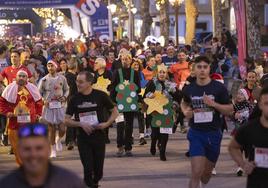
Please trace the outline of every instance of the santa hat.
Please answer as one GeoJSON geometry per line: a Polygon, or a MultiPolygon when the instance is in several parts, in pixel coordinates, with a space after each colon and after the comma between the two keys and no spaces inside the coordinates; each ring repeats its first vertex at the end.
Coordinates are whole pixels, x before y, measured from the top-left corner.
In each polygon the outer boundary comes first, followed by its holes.
{"type": "Polygon", "coordinates": [[[211,79],[219,82],[223,84],[224,84],[224,80],[221,74],[220,74],[215,73],[211,74],[211,79]]]}
{"type": "Polygon", "coordinates": [[[48,61],[47,65],[48,64],[53,64],[57,69],[58,67],[58,65],[55,61],[52,60],[48,61]]]}
{"type": "Polygon", "coordinates": [[[23,70],[19,70],[16,75],[17,76],[22,73],[26,75],[28,78],[28,73],[27,72],[23,70]]]}
{"type": "Polygon", "coordinates": [[[249,99],[250,95],[249,91],[245,89],[241,88],[240,90],[239,88],[239,91],[242,95],[243,93],[243,95],[246,99],[247,101],[249,99]]]}

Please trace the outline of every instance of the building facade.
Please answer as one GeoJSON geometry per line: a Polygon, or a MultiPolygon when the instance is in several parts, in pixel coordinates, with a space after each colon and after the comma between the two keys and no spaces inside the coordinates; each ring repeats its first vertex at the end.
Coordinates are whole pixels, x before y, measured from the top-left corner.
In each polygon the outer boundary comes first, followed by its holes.
{"type": "MultiPolygon", "coordinates": [[[[211,4],[210,0],[198,0],[196,1],[199,12],[199,14],[196,25],[196,32],[198,33],[205,32],[209,33],[213,31],[212,17],[211,12],[211,4]]],[[[150,0],[150,15],[152,16],[153,22],[151,28],[151,35],[155,36],[156,37],[160,37],[161,35],[160,31],[159,12],[157,9],[155,0],[150,0]]],[[[179,19],[178,17],[179,22],[178,26],[179,28],[179,43],[182,44],[185,42],[186,24],[185,9],[184,4],[182,4],[179,10],[179,19]]],[[[134,0],[133,3],[137,10],[136,14],[134,16],[134,32],[135,37],[139,38],[141,33],[142,22],[141,15],[141,11],[140,13],[141,7],[140,0],[134,0]]],[[[170,38],[175,38],[175,13],[174,8],[170,5],[169,9],[170,25],[169,29],[170,31],[170,38]]],[[[123,29],[123,36],[127,36],[128,26],[128,21],[127,14],[125,17],[121,17],[121,22],[123,29]]],[[[117,24],[118,22],[117,17],[116,19],[117,24]]]]}

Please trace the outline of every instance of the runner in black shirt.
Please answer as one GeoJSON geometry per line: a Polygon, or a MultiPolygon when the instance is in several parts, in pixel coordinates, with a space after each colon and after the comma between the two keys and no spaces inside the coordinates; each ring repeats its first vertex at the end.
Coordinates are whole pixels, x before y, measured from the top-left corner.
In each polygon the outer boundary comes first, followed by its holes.
{"type": "Polygon", "coordinates": [[[66,114],[65,122],[67,126],[75,127],[79,127],[78,132],[78,147],[80,158],[84,168],[84,180],[87,186],[93,188],[98,187],[98,181],[102,178],[103,174],[103,168],[105,153],[105,135],[103,130],[111,125],[114,121],[118,115],[117,108],[113,104],[107,94],[103,92],[98,90],[92,89],[92,85],[94,78],[92,74],[88,72],[84,71],[78,74],[76,84],[77,82],[78,91],[79,93],[73,96],[68,103],[66,114]],[[111,115],[106,122],[103,112],[104,109],[111,110],[111,115]],[[75,121],[71,119],[74,114],[75,121]]]}
{"type": "Polygon", "coordinates": [[[248,176],[247,188],[266,188],[268,185],[268,124],[268,87],[262,90],[260,96],[259,107],[262,112],[261,117],[250,121],[246,126],[242,126],[238,131],[236,135],[232,140],[229,146],[229,151],[232,157],[236,163],[244,169],[248,176]],[[242,153],[240,152],[240,148],[244,148],[248,152],[249,156],[248,160],[243,159],[242,153]]]}
{"type": "Polygon", "coordinates": [[[212,171],[219,157],[222,134],[221,128],[222,126],[222,119],[219,114],[227,115],[233,111],[233,106],[228,104],[229,102],[229,98],[227,90],[222,83],[210,79],[210,62],[208,58],[204,56],[200,56],[195,59],[195,68],[196,80],[182,89],[185,96],[181,104],[182,111],[186,118],[189,119],[189,124],[190,128],[187,135],[190,145],[189,152],[191,159],[191,165],[192,169],[190,182],[189,184],[189,188],[197,188],[200,184],[207,184],[210,179],[212,171]]]}

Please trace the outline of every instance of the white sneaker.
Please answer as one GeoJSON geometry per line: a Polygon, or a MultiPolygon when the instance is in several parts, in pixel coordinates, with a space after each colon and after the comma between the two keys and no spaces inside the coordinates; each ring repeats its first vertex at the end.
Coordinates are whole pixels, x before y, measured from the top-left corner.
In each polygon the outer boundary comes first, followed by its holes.
{"type": "Polygon", "coordinates": [[[145,138],[149,138],[151,135],[151,131],[148,129],[147,129],[144,135],[145,135],[145,138]]]}
{"type": "Polygon", "coordinates": [[[238,167],[236,171],[236,175],[239,177],[243,176],[243,172],[244,172],[242,168],[240,167],[238,167]]]}
{"type": "Polygon", "coordinates": [[[56,158],[56,146],[54,145],[51,146],[51,151],[50,158],[56,158]]]}
{"type": "Polygon", "coordinates": [[[217,173],[215,168],[213,168],[212,173],[212,175],[216,175],[217,173]]]}
{"type": "Polygon", "coordinates": [[[63,149],[62,142],[61,144],[61,139],[57,138],[56,139],[56,151],[62,151],[63,149]]]}

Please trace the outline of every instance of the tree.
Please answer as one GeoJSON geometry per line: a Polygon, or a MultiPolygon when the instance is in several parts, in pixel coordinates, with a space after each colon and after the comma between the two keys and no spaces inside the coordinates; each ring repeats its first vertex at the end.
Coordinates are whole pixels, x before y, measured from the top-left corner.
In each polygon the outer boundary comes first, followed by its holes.
{"type": "Polygon", "coordinates": [[[141,15],[142,19],[143,23],[142,21],[141,34],[141,40],[144,41],[145,41],[145,39],[149,34],[150,36],[151,30],[151,25],[153,21],[151,16],[150,13],[149,9],[150,7],[150,0],[140,0],[141,4],[141,15]]]}
{"type": "Polygon", "coordinates": [[[248,55],[251,57],[255,58],[260,57],[261,53],[261,35],[260,28],[259,15],[258,11],[259,1],[253,0],[246,0],[246,4],[247,26],[247,39],[248,55]]]}
{"type": "Polygon", "coordinates": [[[219,39],[221,38],[221,34],[223,29],[223,20],[222,9],[222,5],[221,1],[217,0],[211,0],[212,13],[213,21],[213,28],[214,36],[218,38],[219,39]]]}
{"type": "Polygon", "coordinates": [[[165,45],[167,45],[169,40],[169,28],[170,24],[169,13],[169,4],[168,0],[165,1],[157,0],[157,5],[158,5],[160,9],[159,12],[160,10],[160,16],[159,14],[160,20],[160,32],[163,37],[164,35],[165,41],[165,45]]]}
{"type": "Polygon", "coordinates": [[[196,22],[198,15],[198,10],[196,5],[195,0],[185,0],[185,4],[186,22],[186,29],[185,44],[191,44],[191,42],[194,38],[195,36],[196,22]]]}

